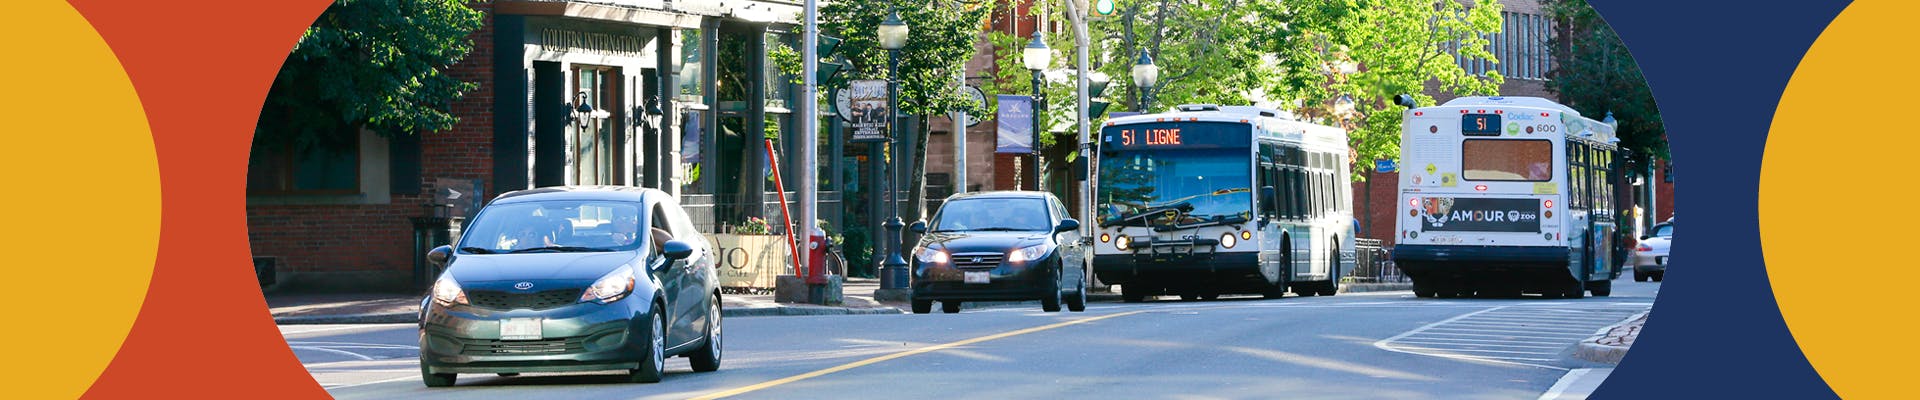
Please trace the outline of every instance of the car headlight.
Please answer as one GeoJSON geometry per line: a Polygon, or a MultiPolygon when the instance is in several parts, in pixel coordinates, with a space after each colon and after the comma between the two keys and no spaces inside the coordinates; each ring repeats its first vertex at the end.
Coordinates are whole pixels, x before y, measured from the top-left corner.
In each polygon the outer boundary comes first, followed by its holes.
{"type": "Polygon", "coordinates": [[[596,301],[603,304],[617,301],[631,293],[635,286],[635,277],[631,268],[622,267],[604,276],[591,285],[581,297],[580,301],[596,301]]]}
{"type": "Polygon", "coordinates": [[[432,297],[435,303],[444,306],[450,306],[456,304],[469,304],[463,290],[450,275],[443,275],[434,285],[432,291],[432,297]]]}
{"type": "Polygon", "coordinates": [[[1019,263],[1041,259],[1052,250],[1053,246],[1049,244],[1039,244],[1014,250],[1009,253],[1007,260],[1013,263],[1019,263]]]}
{"type": "Polygon", "coordinates": [[[949,261],[949,256],[944,250],[932,248],[921,248],[915,252],[915,259],[922,263],[939,264],[943,264],[949,261]]]}

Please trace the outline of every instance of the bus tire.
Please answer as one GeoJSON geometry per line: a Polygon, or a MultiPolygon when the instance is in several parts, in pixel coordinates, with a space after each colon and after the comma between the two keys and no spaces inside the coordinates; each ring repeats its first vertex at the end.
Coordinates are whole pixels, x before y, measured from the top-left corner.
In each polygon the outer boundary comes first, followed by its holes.
{"type": "Polygon", "coordinates": [[[1588,290],[1590,290],[1593,296],[1598,297],[1606,297],[1610,296],[1612,281],[1601,281],[1599,282],[1590,282],[1588,290]]]}
{"type": "Polygon", "coordinates": [[[1145,301],[1150,290],[1149,288],[1138,286],[1140,284],[1122,284],[1121,290],[1123,303],[1139,303],[1145,301]]]}
{"type": "Polygon", "coordinates": [[[1339,249],[1341,247],[1336,239],[1328,258],[1330,263],[1327,282],[1319,288],[1318,295],[1325,296],[1332,296],[1336,295],[1338,291],[1339,273],[1339,267],[1341,262],[1339,249]]]}
{"type": "Polygon", "coordinates": [[[1576,279],[1576,282],[1565,289],[1562,297],[1570,299],[1579,299],[1584,298],[1587,290],[1587,286],[1583,280],[1576,279]]]}
{"type": "Polygon", "coordinates": [[[1262,289],[1261,292],[1262,297],[1268,299],[1278,299],[1283,297],[1287,291],[1287,286],[1283,283],[1274,283],[1262,289]]]}

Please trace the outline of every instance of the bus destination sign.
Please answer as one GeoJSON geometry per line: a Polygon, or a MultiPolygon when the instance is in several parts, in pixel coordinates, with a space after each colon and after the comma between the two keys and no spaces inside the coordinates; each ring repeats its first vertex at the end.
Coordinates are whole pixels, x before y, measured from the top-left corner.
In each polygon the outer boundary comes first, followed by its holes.
{"type": "Polygon", "coordinates": [[[1150,149],[1246,147],[1251,144],[1250,126],[1245,124],[1213,122],[1161,122],[1157,123],[1134,124],[1106,127],[1101,133],[1103,145],[1112,150],[1135,150],[1150,149]]]}
{"type": "Polygon", "coordinates": [[[1463,135],[1474,136],[1500,136],[1502,127],[1501,115],[1497,114],[1462,114],[1461,132],[1463,135]]]}

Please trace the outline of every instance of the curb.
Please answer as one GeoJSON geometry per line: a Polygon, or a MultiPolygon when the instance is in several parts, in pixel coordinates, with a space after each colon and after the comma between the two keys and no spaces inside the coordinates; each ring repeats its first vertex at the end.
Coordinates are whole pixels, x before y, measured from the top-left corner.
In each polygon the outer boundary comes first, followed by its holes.
{"type": "Polygon", "coordinates": [[[725,317],[789,316],[847,315],[881,315],[904,314],[899,308],[890,307],[860,308],[826,307],[788,306],[768,307],[723,308],[721,315],[725,317]]]}
{"type": "Polygon", "coordinates": [[[1342,293],[1348,293],[1371,292],[1412,290],[1412,283],[1408,282],[1406,283],[1342,283],[1339,292],[1342,293]]]}
{"type": "Polygon", "coordinates": [[[331,324],[380,324],[403,323],[415,323],[419,321],[417,313],[387,313],[383,314],[354,314],[274,317],[275,325],[331,324]]]}
{"type": "Polygon", "coordinates": [[[1643,312],[1627,318],[1618,323],[1601,328],[1592,336],[1579,343],[1572,355],[1576,358],[1594,362],[1610,364],[1618,364],[1630,350],[1630,346],[1624,346],[1601,344],[1597,342],[1607,337],[1608,333],[1617,328],[1645,317],[1648,312],[1643,312]]]}

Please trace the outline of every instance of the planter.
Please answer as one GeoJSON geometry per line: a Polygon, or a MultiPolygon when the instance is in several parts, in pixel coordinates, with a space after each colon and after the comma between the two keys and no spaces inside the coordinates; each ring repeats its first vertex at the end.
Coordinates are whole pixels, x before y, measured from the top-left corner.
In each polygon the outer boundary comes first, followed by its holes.
{"type": "Polygon", "coordinates": [[[717,255],[716,268],[722,288],[735,293],[761,292],[773,290],[777,276],[793,274],[785,235],[714,234],[709,237],[714,244],[717,255]]]}

